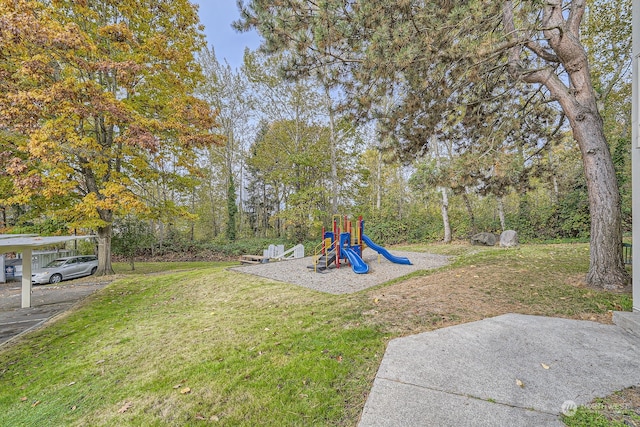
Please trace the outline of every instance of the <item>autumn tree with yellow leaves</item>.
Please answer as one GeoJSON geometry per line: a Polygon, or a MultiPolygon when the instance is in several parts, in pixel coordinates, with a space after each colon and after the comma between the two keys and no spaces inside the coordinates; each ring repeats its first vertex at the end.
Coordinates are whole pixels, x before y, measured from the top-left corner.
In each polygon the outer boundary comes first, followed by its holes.
{"type": "Polygon", "coordinates": [[[65,219],[70,226],[96,229],[99,245],[99,274],[111,273],[111,240],[113,217],[126,212],[149,213],[148,203],[133,190],[157,178],[162,165],[172,162],[177,175],[197,174],[194,149],[219,143],[222,139],[213,132],[216,126],[214,113],[207,104],[192,95],[203,77],[193,55],[204,46],[204,40],[196,9],[188,0],[96,1],[53,0],[49,2],[18,0],[0,0],[0,135],[13,135],[11,139],[4,137],[0,140],[0,152],[22,153],[6,160],[7,171],[14,179],[14,192],[3,204],[28,204],[34,197],[43,197],[50,201],[46,214],[65,219]]]}

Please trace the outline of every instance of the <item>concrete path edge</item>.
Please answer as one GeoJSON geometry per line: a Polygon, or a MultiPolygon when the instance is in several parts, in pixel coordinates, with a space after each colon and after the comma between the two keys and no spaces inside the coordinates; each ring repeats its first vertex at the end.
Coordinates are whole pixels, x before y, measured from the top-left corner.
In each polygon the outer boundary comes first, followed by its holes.
{"type": "Polygon", "coordinates": [[[576,405],[586,405],[594,399],[640,383],[640,339],[619,326],[585,321],[515,314],[500,316],[393,340],[388,345],[360,420],[359,427],[384,426],[561,426],[560,415],[563,411],[569,414],[576,405]]]}

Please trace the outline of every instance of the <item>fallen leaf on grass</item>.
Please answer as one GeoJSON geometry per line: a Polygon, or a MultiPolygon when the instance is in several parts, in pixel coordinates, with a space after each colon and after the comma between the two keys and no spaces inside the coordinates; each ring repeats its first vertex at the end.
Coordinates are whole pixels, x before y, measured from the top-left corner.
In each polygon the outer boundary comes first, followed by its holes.
{"type": "Polygon", "coordinates": [[[337,356],[336,359],[339,363],[341,363],[343,359],[342,356],[337,356]]]}
{"type": "Polygon", "coordinates": [[[188,387],[186,387],[180,390],[181,395],[182,394],[189,394],[191,391],[192,390],[188,387]]]}
{"type": "Polygon", "coordinates": [[[133,405],[132,402],[125,402],[125,403],[117,412],[121,414],[124,413],[130,409],[133,405]]]}
{"type": "Polygon", "coordinates": [[[28,399],[25,395],[23,398],[22,396],[20,400],[24,402],[25,401],[28,399]]]}
{"type": "Polygon", "coordinates": [[[546,370],[550,369],[551,368],[547,365],[543,363],[541,363],[541,366],[546,370]]]}
{"type": "Polygon", "coordinates": [[[69,382],[68,386],[72,386],[76,384],[76,382],[74,381],[70,383],[69,382]]]}
{"type": "Polygon", "coordinates": [[[219,417],[215,415],[213,415],[212,417],[211,415],[210,421],[218,422],[219,421],[219,417]]]}
{"type": "Polygon", "coordinates": [[[525,386],[523,382],[521,380],[517,379],[516,378],[516,383],[519,387],[524,388],[525,386]]]}
{"type": "Polygon", "coordinates": [[[71,407],[71,410],[74,411],[77,409],[77,405],[76,407],[75,405],[71,407]]]}
{"type": "Polygon", "coordinates": [[[39,400],[36,401],[30,406],[35,407],[41,403],[39,400]]]}
{"type": "Polygon", "coordinates": [[[205,420],[208,419],[204,416],[200,414],[196,414],[195,417],[196,420],[205,420]]]}

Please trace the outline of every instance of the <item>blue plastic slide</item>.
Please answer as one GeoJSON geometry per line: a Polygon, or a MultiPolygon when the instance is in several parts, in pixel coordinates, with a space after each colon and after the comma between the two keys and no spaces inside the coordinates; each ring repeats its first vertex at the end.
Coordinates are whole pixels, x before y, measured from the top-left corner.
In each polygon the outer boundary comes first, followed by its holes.
{"type": "Polygon", "coordinates": [[[362,239],[366,245],[380,254],[390,261],[394,263],[400,264],[411,265],[412,263],[408,258],[395,256],[388,252],[385,248],[378,245],[373,242],[368,236],[363,234],[362,239]]]}
{"type": "Polygon", "coordinates": [[[353,249],[349,248],[343,248],[340,253],[344,253],[347,257],[351,265],[354,272],[358,274],[365,274],[369,272],[369,266],[362,259],[353,249]]]}

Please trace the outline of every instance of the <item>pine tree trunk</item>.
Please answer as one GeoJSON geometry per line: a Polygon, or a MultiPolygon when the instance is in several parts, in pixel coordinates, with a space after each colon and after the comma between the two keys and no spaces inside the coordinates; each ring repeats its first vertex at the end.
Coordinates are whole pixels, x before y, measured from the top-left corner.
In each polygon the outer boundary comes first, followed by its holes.
{"type": "Polygon", "coordinates": [[[244,187],[244,164],[242,161],[240,164],[239,177],[239,181],[237,191],[238,201],[237,224],[237,234],[241,236],[244,228],[244,197],[243,193],[244,187]]]}
{"type": "Polygon", "coordinates": [[[497,201],[498,213],[501,227],[501,231],[505,231],[506,227],[505,215],[504,210],[504,205],[503,198],[504,197],[501,196],[497,197],[497,201]]]}
{"type": "Polygon", "coordinates": [[[555,170],[556,170],[555,161],[551,150],[549,150],[548,155],[549,165],[552,169],[552,173],[551,177],[553,189],[551,198],[554,204],[557,204],[559,200],[559,185],[557,177],[555,170]]]}
{"type": "Polygon", "coordinates": [[[469,217],[470,221],[470,234],[471,236],[477,234],[477,230],[474,212],[472,207],[470,197],[469,199],[467,192],[467,191],[466,187],[462,195],[469,217]]]}
{"type": "MultiPolygon", "coordinates": [[[[553,50],[553,65],[526,70],[521,60],[522,43],[515,43],[509,54],[510,73],[526,82],[543,85],[561,106],[570,123],[574,137],[581,151],[588,192],[591,219],[590,254],[590,266],[586,278],[587,285],[609,290],[621,290],[628,286],[630,277],[623,264],[622,256],[621,201],[612,159],[603,129],[603,122],[599,113],[590,73],[587,53],[580,41],[580,26],[586,7],[586,0],[575,0],[567,5],[562,0],[547,0],[543,9],[542,21],[544,28],[545,46],[532,41],[527,45],[543,59],[549,58],[549,54],[543,54],[546,45],[553,50]],[[558,63],[562,64],[571,84],[556,74],[558,63]]],[[[512,40],[520,33],[516,32],[512,1],[504,1],[503,20],[506,32],[512,40]]]]}
{"type": "Polygon", "coordinates": [[[614,167],[609,148],[604,135],[602,120],[596,112],[570,117],[574,135],[582,152],[583,164],[587,184],[591,221],[590,250],[590,267],[585,280],[589,285],[609,290],[624,290],[630,282],[630,277],[623,264],[622,253],[621,201],[614,167]]]}
{"type": "Polygon", "coordinates": [[[441,210],[444,229],[444,243],[451,243],[452,239],[452,234],[451,229],[448,212],[449,203],[448,198],[447,189],[444,187],[440,187],[437,189],[441,192],[442,196],[441,210]]]}
{"type": "Polygon", "coordinates": [[[329,87],[325,84],[325,97],[326,105],[329,115],[330,149],[331,173],[331,207],[332,215],[338,214],[338,196],[339,188],[338,190],[337,153],[337,145],[335,127],[335,121],[333,105],[330,93],[329,87]]]}

